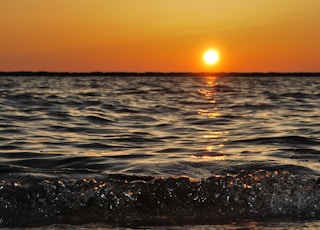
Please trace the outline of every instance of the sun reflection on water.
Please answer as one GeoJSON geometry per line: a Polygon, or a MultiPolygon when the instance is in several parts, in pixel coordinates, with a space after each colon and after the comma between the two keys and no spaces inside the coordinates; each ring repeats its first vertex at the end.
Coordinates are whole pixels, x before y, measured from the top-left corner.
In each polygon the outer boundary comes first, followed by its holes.
{"type": "Polygon", "coordinates": [[[212,160],[224,160],[226,156],[225,155],[223,152],[215,150],[217,148],[214,146],[210,145],[204,148],[206,149],[202,152],[192,155],[193,158],[198,158],[212,160]]]}
{"type": "Polygon", "coordinates": [[[218,84],[217,82],[217,78],[219,77],[215,76],[204,76],[203,78],[206,83],[207,86],[214,86],[218,84]]]}
{"type": "Polygon", "coordinates": [[[203,135],[204,138],[209,139],[217,139],[221,137],[221,136],[229,133],[229,131],[212,131],[214,132],[209,133],[211,134],[203,135]]]}
{"type": "Polygon", "coordinates": [[[203,115],[205,115],[209,117],[210,118],[216,118],[222,115],[218,112],[212,111],[201,109],[198,111],[198,114],[203,115]]]}
{"type": "MultiPolygon", "coordinates": [[[[209,104],[205,108],[201,108],[197,110],[197,115],[204,116],[210,119],[215,119],[219,117],[223,116],[217,103],[218,99],[218,92],[216,88],[219,84],[217,81],[218,77],[214,76],[206,76],[201,79],[204,84],[202,88],[198,89],[197,91],[201,97],[205,99],[209,104]]],[[[192,158],[197,158],[209,160],[226,160],[226,155],[223,150],[225,141],[227,141],[226,135],[230,133],[224,130],[213,130],[201,136],[207,144],[202,151],[199,152],[192,155],[192,158]]],[[[217,129],[217,126],[211,128],[217,129]]],[[[210,126],[210,123],[207,125],[210,126]]]]}

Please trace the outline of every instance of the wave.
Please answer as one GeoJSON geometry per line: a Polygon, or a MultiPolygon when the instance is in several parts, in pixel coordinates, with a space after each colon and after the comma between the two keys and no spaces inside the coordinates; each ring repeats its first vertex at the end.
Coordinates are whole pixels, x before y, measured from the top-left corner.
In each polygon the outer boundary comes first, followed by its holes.
{"type": "Polygon", "coordinates": [[[136,176],[129,176],[118,174],[109,175],[99,179],[55,179],[37,180],[29,176],[19,180],[13,178],[0,181],[0,227],[40,226],[56,224],[84,224],[96,222],[102,222],[107,224],[132,226],[139,225],[214,224],[219,224],[248,219],[293,218],[320,218],[320,178],[302,178],[285,171],[271,171],[265,170],[247,171],[243,170],[236,174],[215,175],[201,180],[196,180],[186,177],[174,177],[164,178],[136,176]]]}
{"type": "Polygon", "coordinates": [[[299,145],[297,144],[312,146],[318,146],[320,142],[315,138],[310,137],[296,136],[292,136],[269,137],[256,138],[252,139],[245,139],[232,141],[235,143],[244,143],[267,144],[281,144],[285,143],[291,145],[299,145]]]}

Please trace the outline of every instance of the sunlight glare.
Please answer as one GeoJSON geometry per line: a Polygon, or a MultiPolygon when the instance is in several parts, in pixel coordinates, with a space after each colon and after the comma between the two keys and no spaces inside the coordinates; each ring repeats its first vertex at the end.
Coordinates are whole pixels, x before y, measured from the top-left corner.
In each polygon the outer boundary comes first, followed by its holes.
{"type": "Polygon", "coordinates": [[[204,53],[203,58],[204,62],[209,65],[212,65],[217,63],[219,59],[219,53],[215,50],[211,49],[209,50],[208,50],[204,53]]]}

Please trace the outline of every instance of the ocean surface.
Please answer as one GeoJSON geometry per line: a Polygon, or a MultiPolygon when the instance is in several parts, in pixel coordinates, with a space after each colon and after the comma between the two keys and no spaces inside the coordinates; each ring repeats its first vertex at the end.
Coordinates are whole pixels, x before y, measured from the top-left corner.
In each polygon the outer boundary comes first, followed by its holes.
{"type": "Polygon", "coordinates": [[[83,228],[218,229],[294,229],[299,228],[318,229],[320,225],[320,77],[308,76],[220,76],[186,76],[93,76],[89,77],[67,76],[28,76],[24,77],[4,76],[0,77],[0,227],[83,228]]]}

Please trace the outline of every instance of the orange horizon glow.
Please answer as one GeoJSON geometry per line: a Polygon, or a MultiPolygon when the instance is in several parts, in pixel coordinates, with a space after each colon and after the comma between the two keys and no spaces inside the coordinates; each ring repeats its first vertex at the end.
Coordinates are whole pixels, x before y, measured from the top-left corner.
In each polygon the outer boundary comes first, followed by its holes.
{"type": "Polygon", "coordinates": [[[13,1],[5,0],[0,2],[0,71],[24,71],[87,72],[96,71],[109,72],[200,72],[204,71],[217,72],[319,72],[320,48],[318,44],[320,36],[320,0],[310,0],[307,5],[303,0],[289,0],[277,1],[231,0],[227,2],[206,0],[194,1],[175,0],[164,2],[145,0],[136,1],[126,0],[115,1],[95,0],[70,0],[66,1],[34,0],[13,1]],[[220,54],[219,62],[211,66],[203,63],[203,51],[215,46],[220,54]]]}

